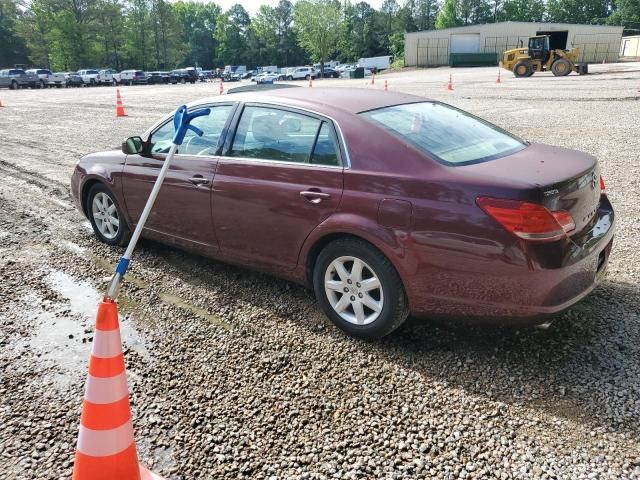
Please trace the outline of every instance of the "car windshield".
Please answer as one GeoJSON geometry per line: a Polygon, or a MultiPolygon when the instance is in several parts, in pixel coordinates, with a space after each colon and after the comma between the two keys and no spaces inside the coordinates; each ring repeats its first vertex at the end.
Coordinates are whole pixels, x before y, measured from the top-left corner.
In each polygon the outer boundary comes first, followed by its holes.
{"type": "Polygon", "coordinates": [[[526,148],[526,143],[496,126],[456,108],[437,102],[420,102],[382,108],[360,113],[366,118],[404,140],[419,150],[448,165],[464,165],[486,161],[505,156],[526,148]]]}

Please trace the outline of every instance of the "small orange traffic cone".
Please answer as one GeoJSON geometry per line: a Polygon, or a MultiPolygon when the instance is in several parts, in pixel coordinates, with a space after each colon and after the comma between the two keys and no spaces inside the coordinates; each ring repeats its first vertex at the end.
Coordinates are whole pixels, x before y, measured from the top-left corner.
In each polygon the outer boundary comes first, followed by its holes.
{"type": "Polygon", "coordinates": [[[372,72],[371,77],[371,85],[374,85],[375,83],[375,74],[376,73],[372,72]]]}
{"type": "Polygon", "coordinates": [[[116,98],[116,117],[122,117],[127,116],[124,109],[122,99],[118,88],[116,92],[117,93],[116,98]]]}
{"type": "Polygon", "coordinates": [[[388,91],[388,84],[386,79],[385,78],[384,85],[384,90],[387,91],[388,91]]]}
{"type": "Polygon", "coordinates": [[[309,82],[308,87],[312,87],[313,86],[312,83],[312,78],[313,77],[309,76],[309,82]]]}
{"type": "Polygon", "coordinates": [[[139,465],[138,460],[131,417],[128,389],[119,326],[117,306],[113,300],[104,299],[99,304],[83,403],[72,480],[163,480],[139,465]]]}
{"type": "Polygon", "coordinates": [[[224,94],[224,82],[222,76],[220,79],[219,93],[220,95],[224,94]]]}
{"type": "Polygon", "coordinates": [[[453,89],[452,80],[452,76],[450,73],[449,81],[447,86],[447,90],[448,90],[452,91],[453,89]]]}
{"type": "Polygon", "coordinates": [[[501,83],[501,73],[500,68],[499,68],[497,77],[496,82],[497,83],[501,83]]]}

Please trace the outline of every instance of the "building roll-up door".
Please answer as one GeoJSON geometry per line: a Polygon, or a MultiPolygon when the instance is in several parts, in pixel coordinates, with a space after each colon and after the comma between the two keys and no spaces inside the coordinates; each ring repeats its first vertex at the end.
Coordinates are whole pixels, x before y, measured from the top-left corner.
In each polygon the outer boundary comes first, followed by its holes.
{"type": "Polygon", "coordinates": [[[480,53],[480,34],[451,34],[451,46],[450,53],[480,53]]]}

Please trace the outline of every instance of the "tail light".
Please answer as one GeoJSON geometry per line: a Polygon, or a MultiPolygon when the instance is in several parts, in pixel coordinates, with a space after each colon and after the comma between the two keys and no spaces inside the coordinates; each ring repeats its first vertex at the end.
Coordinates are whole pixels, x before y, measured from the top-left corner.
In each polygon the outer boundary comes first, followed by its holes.
{"type": "Polygon", "coordinates": [[[569,212],[562,210],[551,212],[543,206],[535,203],[486,197],[477,197],[477,203],[480,208],[509,232],[521,239],[533,242],[549,242],[558,240],[566,237],[568,233],[575,229],[575,223],[569,212]]]}
{"type": "Polygon", "coordinates": [[[605,194],[606,196],[606,189],[604,180],[602,176],[602,174],[599,179],[600,187],[601,194],[605,194]]]}

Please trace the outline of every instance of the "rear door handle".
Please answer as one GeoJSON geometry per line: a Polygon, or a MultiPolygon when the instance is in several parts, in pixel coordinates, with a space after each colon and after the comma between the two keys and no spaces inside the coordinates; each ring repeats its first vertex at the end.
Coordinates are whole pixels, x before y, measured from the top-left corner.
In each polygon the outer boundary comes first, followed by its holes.
{"type": "Polygon", "coordinates": [[[314,203],[319,203],[323,200],[332,198],[330,194],[315,190],[305,190],[300,192],[301,196],[306,198],[309,202],[314,203]]]}
{"type": "Polygon", "coordinates": [[[189,177],[189,181],[195,185],[205,185],[209,184],[209,180],[200,175],[196,175],[190,178],[189,177]]]}

